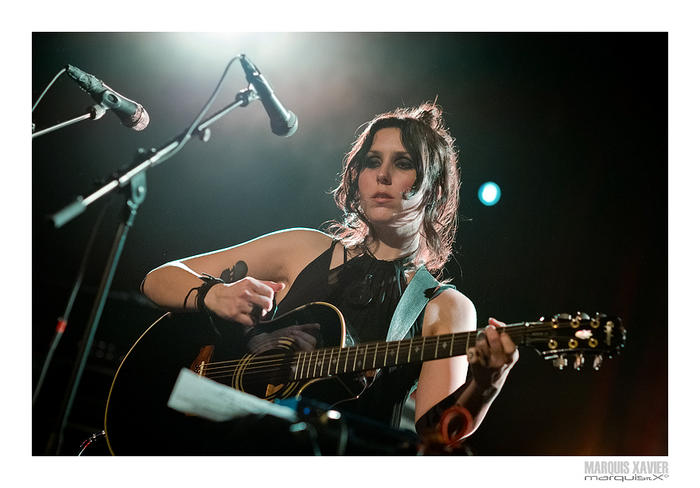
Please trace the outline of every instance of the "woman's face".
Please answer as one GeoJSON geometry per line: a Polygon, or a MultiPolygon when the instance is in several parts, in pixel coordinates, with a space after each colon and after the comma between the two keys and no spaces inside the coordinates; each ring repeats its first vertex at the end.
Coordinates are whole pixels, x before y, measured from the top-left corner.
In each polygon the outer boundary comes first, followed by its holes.
{"type": "Polygon", "coordinates": [[[358,180],[360,203],[366,217],[374,226],[387,226],[396,227],[419,222],[421,216],[420,205],[421,195],[419,191],[408,197],[417,179],[416,164],[402,143],[400,128],[382,128],[376,132],[370,148],[362,165],[358,180]]]}

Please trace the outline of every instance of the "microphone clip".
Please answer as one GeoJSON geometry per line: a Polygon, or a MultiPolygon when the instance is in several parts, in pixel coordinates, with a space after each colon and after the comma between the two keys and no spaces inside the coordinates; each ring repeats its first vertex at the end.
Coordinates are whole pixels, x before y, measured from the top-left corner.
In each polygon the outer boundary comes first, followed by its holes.
{"type": "Polygon", "coordinates": [[[249,105],[251,101],[252,102],[260,99],[260,97],[254,86],[251,84],[249,87],[241,90],[236,94],[235,99],[236,102],[240,102],[240,106],[245,107],[249,105]]]}

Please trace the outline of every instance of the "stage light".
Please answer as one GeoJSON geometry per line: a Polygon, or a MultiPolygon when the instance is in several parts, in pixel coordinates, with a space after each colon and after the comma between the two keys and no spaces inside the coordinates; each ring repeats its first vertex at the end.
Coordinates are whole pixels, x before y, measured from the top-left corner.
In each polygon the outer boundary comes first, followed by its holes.
{"type": "Polygon", "coordinates": [[[482,204],[486,206],[492,206],[496,204],[500,199],[501,195],[501,191],[499,186],[494,182],[489,181],[482,184],[478,191],[478,197],[482,204]]]}

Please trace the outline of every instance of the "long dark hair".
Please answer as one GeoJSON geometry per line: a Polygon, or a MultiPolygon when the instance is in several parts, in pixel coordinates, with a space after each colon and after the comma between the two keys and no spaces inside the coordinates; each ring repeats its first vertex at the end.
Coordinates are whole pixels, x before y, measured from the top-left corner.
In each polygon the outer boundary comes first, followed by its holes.
{"type": "Polygon", "coordinates": [[[445,126],[442,117],[442,109],[434,103],[424,103],[417,107],[401,108],[375,116],[366,126],[354,142],[351,149],[344,159],[340,183],[333,191],[335,202],[345,215],[341,222],[333,222],[330,231],[348,247],[360,246],[365,249],[367,237],[372,235],[373,229],[360,207],[358,177],[377,130],[392,127],[400,129],[402,143],[417,164],[417,178],[412,191],[424,193],[420,204],[425,213],[420,228],[422,240],[417,259],[431,271],[440,270],[450,257],[456,233],[460,181],[457,152],[454,146],[454,140],[445,126]]]}

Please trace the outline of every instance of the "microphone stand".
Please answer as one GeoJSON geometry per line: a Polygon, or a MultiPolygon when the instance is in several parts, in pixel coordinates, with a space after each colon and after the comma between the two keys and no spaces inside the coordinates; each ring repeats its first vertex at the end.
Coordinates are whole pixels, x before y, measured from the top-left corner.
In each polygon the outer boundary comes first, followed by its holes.
{"type": "Polygon", "coordinates": [[[89,119],[96,120],[101,118],[106,112],[106,108],[99,104],[96,104],[88,108],[88,112],[82,115],[64,122],[60,123],[32,134],[32,139],[46,134],[84,120],[89,119]]]}
{"type": "Polygon", "coordinates": [[[156,149],[145,150],[140,148],[131,167],[88,196],[84,197],[80,196],[73,202],[51,216],[55,227],[59,228],[83,212],[92,203],[118,189],[125,192],[126,200],[123,216],[116,233],[83,339],[78,359],[74,366],[68,392],[63,402],[61,418],[57,432],[52,433],[46,450],[50,453],[55,450],[55,454],[59,454],[62,446],[64,432],[77,392],[79,385],[119,260],[123,251],[127,235],[133,224],[139,207],[146,198],[146,171],[170,158],[188,142],[192,135],[196,133],[203,142],[207,142],[211,136],[209,126],[235,108],[241,106],[245,107],[252,101],[260,99],[254,87],[250,86],[237,93],[235,101],[201,123],[191,133],[189,128],[171,141],[156,149]]]}

